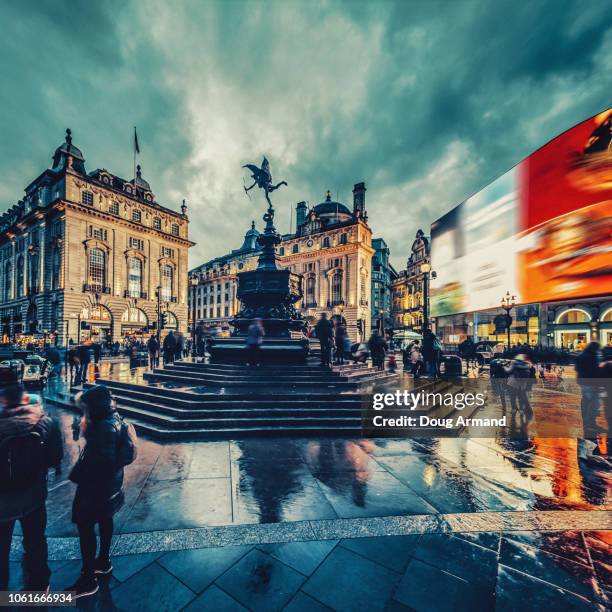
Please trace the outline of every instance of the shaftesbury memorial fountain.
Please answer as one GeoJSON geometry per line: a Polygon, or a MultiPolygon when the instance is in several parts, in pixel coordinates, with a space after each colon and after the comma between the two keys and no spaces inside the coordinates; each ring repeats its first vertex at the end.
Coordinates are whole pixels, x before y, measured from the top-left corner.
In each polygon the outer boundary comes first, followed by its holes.
{"type": "Polygon", "coordinates": [[[250,169],[254,183],[244,190],[248,193],[253,187],[259,187],[264,193],[269,207],[263,217],[265,224],[265,230],[257,239],[261,251],[256,269],[238,274],[238,285],[237,296],[241,303],[241,309],[230,324],[235,328],[231,338],[216,338],[212,340],[209,350],[213,361],[242,363],[246,361],[246,338],[249,325],[255,319],[262,319],[265,331],[265,335],[261,349],[261,361],[281,363],[305,361],[309,351],[308,340],[304,337],[293,338],[291,332],[300,332],[304,326],[304,321],[293,305],[302,298],[302,277],[286,269],[278,268],[276,250],[281,239],[274,225],[274,210],[270,198],[271,193],[283,185],[288,185],[285,181],[273,184],[268,160],[264,157],[261,168],[250,163],[243,167],[250,169]]]}

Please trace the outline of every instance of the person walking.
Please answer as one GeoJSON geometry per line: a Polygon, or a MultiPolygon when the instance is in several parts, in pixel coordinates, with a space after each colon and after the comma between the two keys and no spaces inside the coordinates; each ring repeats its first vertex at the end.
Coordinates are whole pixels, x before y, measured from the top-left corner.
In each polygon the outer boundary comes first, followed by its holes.
{"type": "Polygon", "coordinates": [[[25,591],[48,591],[50,572],[48,565],[47,543],[45,535],[46,523],[47,474],[49,467],[58,469],[63,455],[63,445],[61,433],[56,423],[44,414],[40,396],[25,393],[14,371],[9,368],[0,368],[0,591],[8,591],[9,577],[9,557],[13,532],[16,521],[20,522],[24,546],[25,591]]]}
{"type": "Polygon", "coordinates": [[[246,345],[247,351],[247,362],[252,367],[258,366],[260,363],[260,359],[261,347],[265,333],[265,332],[261,318],[254,319],[248,328],[246,345]]]}
{"type": "Polygon", "coordinates": [[[371,355],[372,360],[372,364],[380,370],[384,370],[385,355],[388,347],[386,342],[377,329],[374,329],[369,340],[367,345],[371,355]]]}
{"type": "Polygon", "coordinates": [[[410,355],[410,359],[413,377],[418,378],[421,376],[423,368],[423,356],[421,352],[420,342],[417,340],[413,343],[410,355]]]}
{"type": "Polygon", "coordinates": [[[98,342],[94,342],[93,345],[94,364],[98,366],[101,356],[101,344],[98,342]]]}
{"type": "Polygon", "coordinates": [[[534,414],[530,404],[528,394],[532,387],[535,376],[535,369],[528,359],[527,355],[523,353],[518,353],[512,361],[509,366],[505,367],[505,372],[508,376],[507,385],[512,412],[514,414],[519,411],[526,420],[530,420],[534,414]]]}
{"type": "Polygon", "coordinates": [[[442,349],[439,341],[433,332],[429,329],[423,330],[422,353],[424,364],[425,374],[437,378],[439,369],[439,365],[441,357],[442,349]]]}
{"type": "Polygon", "coordinates": [[[76,378],[75,378],[79,371],[78,352],[77,348],[72,345],[68,351],[68,358],[70,381],[71,385],[76,382],[76,378]]]}
{"type": "Polygon", "coordinates": [[[508,374],[505,368],[505,362],[501,359],[495,358],[490,361],[490,376],[492,392],[495,396],[499,397],[503,413],[507,410],[508,380],[508,374]]]}
{"type": "Polygon", "coordinates": [[[176,335],[176,344],[174,352],[174,361],[182,360],[183,354],[184,349],[185,341],[183,334],[179,331],[176,335]]]}
{"type": "Polygon", "coordinates": [[[343,365],[347,338],[347,331],[345,325],[339,321],[336,328],[335,339],[335,365],[343,365]]]}
{"type": "Polygon", "coordinates": [[[91,360],[90,347],[86,344],[82,344],[77,348],[77,353],[79,361],[79,367],[77,375],[77,379],[75,382],[76,385],[84,384],[86,382],[88,366],[89,366],[91,360]]]}
{"type": "Polygon", "coordinates": [[[176,348],[176,339],[172,330],[164,339],[163,344],[163,360],[164,366],[173,362],[176,348]]]}
{"type": "Polygon", "coordinates": [[[159,360],[159,344],[156,335],[152,334],[149,339],[147,343],[147,347],[149,355],[149,359],[150,369],[158,368],[159,360]]]}
{"type": "Polygon", "coordinates": [[[98,591],[97,575],[109,575],[113,570],[110,558],[111,541],[114,529],[113,516],[124,504],[123,484],[125,463],[121,456],[123,425],[115,409],[112,395],[105,385],[96,385],[75,396],[75,403],[84,412],[80,424],[80,432],[85,441],[85,445],[77,462],[71,471],[69,479],[77,484],[72,510],[72,520],[77,526],[82,559],[82,571],[76,582],[65,590],[74,592],[76,598],[88,596],[98,591]],[[98,526],[100,538],[100,548],[97,556],[96,524],[98,526]]]}
{"type": "Polygon", "coordinates": [[[600,408],[599,401],[599,391],[601,383],[600,377],[601,373],[599,366],[599,354],[600,346],[598,342],[590,342],[586,347],[578,356],[576,360],[575,366],[577,382],[581,391],[581,409],[583,422],[584,438],[588,440],[596,438],[599,428],[596,423],[600,408]]]}
{"type": "Polygon", "coordinates": [[[461,357],[466,360],[466,364],[468,369],[473,361],[475,360],[476,352],[476,346],[471,338],[468,336],[460,343],[458,347],[461,357]]]}
{"type": "Polygon", "coordinates": [[[320,318],[315,327],[316,335],[320,342],[321,358],[321,366],[329,366],[331,359],[331,343],[333,339],[333,328],[331,322],[327,317],[326,313],[322,311],[320,318]]]}

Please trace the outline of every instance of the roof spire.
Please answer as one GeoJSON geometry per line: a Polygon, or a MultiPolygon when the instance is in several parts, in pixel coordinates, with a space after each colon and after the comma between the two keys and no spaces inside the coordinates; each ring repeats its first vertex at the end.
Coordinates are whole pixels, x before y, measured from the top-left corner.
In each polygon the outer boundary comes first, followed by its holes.
{"type": "Polygon", "coordinates": [[[141,178],[141,166],[139,163],[136,168],[136,174],[137,178],[141,178]]]}
{"type": "Polygon", "coordinates": [[[329,202],[331,201],[331,192],[332,191],[328,190],[326,192],[326,201],[329,202]]]}
{"type": "Polygon", "coordinates": [[[256,221],[252,220],[251,229],[254,230],[255,228],[255,222],[256,221]]]}
{"type": "Polygon", "coordinates": [[[72,129],[68,128],[66,130],[66,135],[65,139],[69,149],[69,146],[70,148],[72,141],[71,130],[72,129]]]}
{"type": "Polygon", "coordinates": [[[187,210],[187,206],[186,201],[185,199],[182,200],[181,211],[183,215],[186,215],[187,210]]]}

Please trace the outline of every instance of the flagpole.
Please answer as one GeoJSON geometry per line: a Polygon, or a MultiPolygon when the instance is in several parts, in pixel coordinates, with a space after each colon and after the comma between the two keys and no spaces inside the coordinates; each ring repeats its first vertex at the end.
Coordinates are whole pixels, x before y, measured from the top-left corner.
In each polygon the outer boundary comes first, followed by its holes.
{"type": "Polygon", "coordinates": [[[133,167],[134,189],[134,194],[136,194],[136,145],[137,139],[136,126],[134,126],[134,133],[133,154],[133,167]]]}

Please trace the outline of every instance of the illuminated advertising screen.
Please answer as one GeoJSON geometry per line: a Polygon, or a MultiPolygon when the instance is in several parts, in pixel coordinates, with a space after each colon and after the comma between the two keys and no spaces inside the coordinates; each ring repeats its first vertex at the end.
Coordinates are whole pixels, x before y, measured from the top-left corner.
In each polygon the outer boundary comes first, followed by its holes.
{"type": "Polygon", "coordinates": [[[431,228],[432,246],[432,265],[437,277],[431,281],[431,315],[436,316],[494,308],[507,291],[516,296],[519,304],[600,295],[612,292],[612,108],[563,133],[482,190],[433,223],[431,228]]]}

